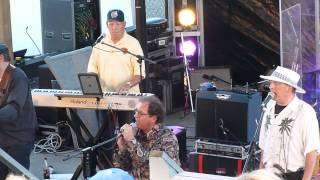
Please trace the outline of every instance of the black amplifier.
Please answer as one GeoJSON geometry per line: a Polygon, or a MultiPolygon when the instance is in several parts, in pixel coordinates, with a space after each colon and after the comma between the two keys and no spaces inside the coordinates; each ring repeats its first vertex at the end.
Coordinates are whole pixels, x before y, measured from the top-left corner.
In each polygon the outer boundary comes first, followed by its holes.
{"type": "Polygon", "coordinates": [[[173,38],[173,36],[172,31],[166,31],[157,35],[147,36],[147,42],[148,52],[156,50],[167,47],[172,46],[173,38]]]}
{"type": "MultiPolygon", "coordinates": [[[[148,18],[146,22],[147,42],[147,46],[148,52],[154,51],[168,47],[173,48],[173,38],[173,34],[172,30],[169,30],[168,27],[167,19],[161,18],[148,18]]],[[[136,37],[136,27],[134,26],[130,26],[126,28],[126,32],[134,37],[136,37]]],[[[148,58],[152,58],[149,55],[148,58]]]]}
{"type": "MultiPolygon", "coordinates": [[[[165,58],[153,60],[157,63],[155,64],[150,64],[149,67],[148,76],[149,78],[164,79],[169,80],[173,80],[172,74],[175,72],[180,71],[184,72],[184,66],[182,57],[171,56],[165,58]]],[[[178,78],[179,81],[181,79],[183,84],[183,73],[181,77],[180,75],[178,78]]]]}
{"type": "Polygon", "coordinates": [[[227,143],[216,142],[208,140],[200,140],[200,139],[195,142],[195,149],[197,153],[202,154],[210,155],[214,156],[225,157],[236,159],[246,159],[248,155],[249,146],[248,144],[234,143],[227,143]]]}
{"type": "Polygon", "coordinates": [[[160,49],[149,51],[148,49],[147,57],[153,60],[161,59],[166,58],[167,58],[173,55],[173,47],[174,46],[170,45],[168,46],[167,46],[163,48],[158,48],[160,49]]]}
{"type": "MultiPolygon", "coordinates": [[[[146,28],[147,36],[157,36],[162,33],[166,31],[168,28],[168,24],[167,19],[163,18],[148,18],[146,21],[146,28]]],[[[128,26],[130,27],[126,27],[126,29],[127,33],[135,37],[136,37],[136,26],[128,26]]]]}
{"type": "Polygon", "coordinates": [[[201,138],[213,139],[218,140],[226,140],[236,142],[244,142],[249,143],[253,139],[256,128],[257,128],[256,119],[259,119],[261,112],[260,104],[262,100],[260,92],[252,92],[236,91],[238,92],[230,91],[219,90],[215,91],[198,91],[196,97],[196,137],[201,138]]]}

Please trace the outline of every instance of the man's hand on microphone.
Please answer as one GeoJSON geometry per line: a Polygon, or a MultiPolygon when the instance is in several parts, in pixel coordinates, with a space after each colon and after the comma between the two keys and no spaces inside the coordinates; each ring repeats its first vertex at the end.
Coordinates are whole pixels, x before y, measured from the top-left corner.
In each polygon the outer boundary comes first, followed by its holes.
{"type": "Polygon", "coordinates": [[[134,132],[132,126],[131,126],[128,124],[124,124],[120,129],[121,135],[122,133],[123,138],[126,142],[130,142],[131,141],[135,138],[134,136],[134,132]]]}
{"type": "Polygon", "coordinates": [[[126,144],[124,140],[123,136],[119,136],[117,140],[117,144],[120,152],[122,152],[126,150],[126,144]]]}

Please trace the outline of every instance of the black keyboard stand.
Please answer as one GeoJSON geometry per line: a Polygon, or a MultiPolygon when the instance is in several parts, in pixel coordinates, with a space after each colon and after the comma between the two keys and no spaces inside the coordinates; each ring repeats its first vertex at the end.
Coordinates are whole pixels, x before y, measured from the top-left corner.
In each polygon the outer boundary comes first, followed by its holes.
{"type": "MultiPolygon", "coordinates": [[[[69,108],[71,119],[69,119],[70,124],[76,135],[78,140],[81,147],[95,147],[103,141],[102,135],[107,128],[113,132],[109,132],[110,135],[113,134],[114,125],[112,119],[110,119],[111,115],[110,116],[111,111],[107,111],[107,117],[100,128],[95,136],[92,135],[86,126],[82,121],[77,114],[74,109],[69,108]],[[87,138],[88,136],[88,140],[85,139],[82,133],[83,132],[87,138]]],[[[109,168],[113,166],[111,161],[105,153],[105,149],[101,148],[94,149],[91,151],[85,151],[81,150],[80,153],[83,153],[82,163],[78,166],[71,179],[72,180],[77,180],[80,175],[82,170],[84,178],[93,176],[96,172],[96,165],[100,169],[105,169],[106,164],[109,168]]],[[[72,155],[64,159],[64,161],[76,156],[72,155]]],[[[110,140],[111,137],[103,137],[106,139],[110,140]]],[[[97,115],[100,110],[96,110],[97,115]]],[[[109,149],[113,151],[113,148],[109,149]]],[[[100,145],[101,146],[107,143],[100,145]]]]}

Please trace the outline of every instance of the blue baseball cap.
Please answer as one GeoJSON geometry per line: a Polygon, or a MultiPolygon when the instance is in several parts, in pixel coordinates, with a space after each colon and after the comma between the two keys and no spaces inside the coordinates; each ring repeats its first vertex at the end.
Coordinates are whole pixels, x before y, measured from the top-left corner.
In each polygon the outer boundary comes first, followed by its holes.
{"type": "Polygon", "coordinates": [[[134,178],[125,171],[121,169],[117,168],[111,168],[109,169],[101,170],[96,173],[93,177],[89,178],[89,180],[134,180],[134,178]]]}

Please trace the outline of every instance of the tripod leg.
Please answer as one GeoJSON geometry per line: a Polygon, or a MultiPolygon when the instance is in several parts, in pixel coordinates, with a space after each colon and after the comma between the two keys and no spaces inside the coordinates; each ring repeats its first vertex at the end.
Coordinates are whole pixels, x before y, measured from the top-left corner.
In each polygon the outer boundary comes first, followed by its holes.
{"type": "Polygon", "coordinates": [[[183,112],[183,116],[181,118],[187,117],[186,116],[189,112],[189,107],[190,109],[189,102],[189,98],[187,90],[187,86],[185,84],[184,89],[184,94],[185,102],[183,112]]]}
{"type": "Polygon", "coordinates": [[[91,177],[96,174],[96,152],[94,151],[87,151],[83,152],[82,164],[83,176],[86,179],[90,177],[91,177]]]}

